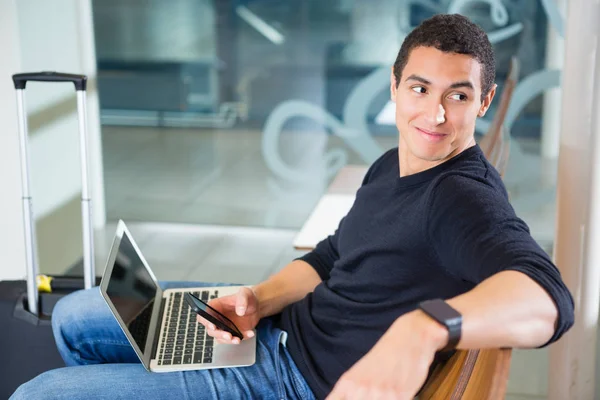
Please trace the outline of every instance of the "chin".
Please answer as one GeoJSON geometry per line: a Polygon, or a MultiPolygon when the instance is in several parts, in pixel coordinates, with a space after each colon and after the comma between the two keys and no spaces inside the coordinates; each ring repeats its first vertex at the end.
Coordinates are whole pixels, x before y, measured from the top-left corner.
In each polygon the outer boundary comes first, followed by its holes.
{"type": "Polygon", "coordinates": [[[450,152],[446,149],[438,146],[424,146],[424,147],[413,149],[415,151],[411,152],[417,157],[422,160],[432,162],[436,162],[444,159],[448,156],[450,152]]]}

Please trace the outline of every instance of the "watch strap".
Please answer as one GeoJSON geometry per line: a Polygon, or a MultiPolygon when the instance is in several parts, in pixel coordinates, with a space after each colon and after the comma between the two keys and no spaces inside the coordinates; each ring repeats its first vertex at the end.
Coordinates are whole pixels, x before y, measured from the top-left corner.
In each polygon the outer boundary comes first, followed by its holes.
{"type": "Polygon", "coordinates": [[[448,330],[448,344],[440,351],[446,351],[455,349],[461,338],[462,332],[462,315],[443,300],[442,299],[426,300],[418,305],[423,312],[443,326],[448,330]]]}

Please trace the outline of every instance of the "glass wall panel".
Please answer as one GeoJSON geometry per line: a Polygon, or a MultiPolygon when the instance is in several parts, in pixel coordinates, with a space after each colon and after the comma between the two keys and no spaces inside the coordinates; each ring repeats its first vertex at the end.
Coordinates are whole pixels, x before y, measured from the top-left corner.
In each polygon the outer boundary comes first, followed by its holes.
{"type": "MultiPolygon", "coordinates": [[[[102,118],[108,218],[299,229],[337,172],[347,164],[368,165],[387,149],[397,145],[397,134],[389,101],[389,69],[406,34],[423,20],[438,13],[453,12],[465,14],[488,32],[496,52],[498,90],[502,93],[512,57],[516,57],[520,66],[519,80],[505,120],[505,141],[510,143],[510,158],[505,177],[515,209],[530,225],[535,236],[549,251],[554,223],[554,161],[541,156],[543,91],[559,85],[560,72],[546,69],[549,20],[560,30],[562,22],[548,1],[485,0],[473,1],[423,0],[294,0],[172,0],[105,0],[93,2],[102,118]]],[[[488,131],[498,103],[499,95],[485,118],[478,120],[477,139],[481,139],[488,131]]]]}

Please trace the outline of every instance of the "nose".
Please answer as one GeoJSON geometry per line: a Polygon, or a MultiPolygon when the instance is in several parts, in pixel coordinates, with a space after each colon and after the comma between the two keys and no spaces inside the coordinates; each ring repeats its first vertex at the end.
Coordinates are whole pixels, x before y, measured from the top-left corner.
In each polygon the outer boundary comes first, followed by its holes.
{"type": "Polygon", "coordinates": [[[439,104],[438,113],[436,117],[436,122],[439,124],[443,124],[445,121],[445,110],[442,104],[439,104]]]}
{"type": "Polygon", "coordinates": [[[440,125],[444,123],[446,119],[446,111],[442,103],[438,101],[434,101],[428,106],[428,110],[427,115],[429,122],[432,126],[440,125]]]}

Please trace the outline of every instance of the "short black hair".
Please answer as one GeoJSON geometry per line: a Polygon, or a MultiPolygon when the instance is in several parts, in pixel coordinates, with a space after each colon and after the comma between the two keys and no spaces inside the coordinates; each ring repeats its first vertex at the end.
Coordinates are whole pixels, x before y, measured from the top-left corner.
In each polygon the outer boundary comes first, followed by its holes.
{"type": "Polygon", "coordinates": [[[493,86],[495,78],[495,59],[492,46],[484,30],[464,16],[457,14],[438,14],[424,21],[407,36],[402,44],[393,67],[393,72],[398,86],[401,78],[402,72],[407,63],[411,51],[418,47],[433,47],[444,52],[470,55],[481,64],[481,101],[486,96],[493,86]]]}

